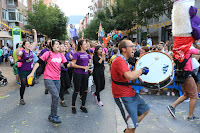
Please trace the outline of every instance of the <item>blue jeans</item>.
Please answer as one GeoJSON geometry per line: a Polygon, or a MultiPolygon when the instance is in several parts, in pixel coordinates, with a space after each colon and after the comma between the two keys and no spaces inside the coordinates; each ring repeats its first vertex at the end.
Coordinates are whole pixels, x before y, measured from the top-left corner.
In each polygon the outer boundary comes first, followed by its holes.
{"type": "Polygon", "coordinates": [[[56,80],[44,79],[45,86],[51,94],[52,96],[51,112],[51,114],[49,115],[53,116],[57,116],[57,108],[59,100],[60,85],[60,80],[56,80]]]}

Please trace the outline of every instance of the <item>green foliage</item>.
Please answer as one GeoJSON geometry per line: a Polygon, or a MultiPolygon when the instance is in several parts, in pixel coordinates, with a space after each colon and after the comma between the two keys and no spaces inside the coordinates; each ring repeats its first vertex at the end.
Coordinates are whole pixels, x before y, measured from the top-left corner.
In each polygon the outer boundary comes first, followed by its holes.
{"type": "Polygon", "coordinates": [[[41,33],[46,35],[50,38],[60,39],[61,40],[65,40],[67,37],[67,27],[68,19],[60,9],[56,6],[57,7],[51,7],[53,6],[48,7],[42,2],[44,1],[40,1],[34,5],[33,6],[33,12],[29,11],[28,10],[27,16],[27,20],[28,25],[26,25],[26,28],[29,29],[36,29],[38,33],[41,33]]]}
{"type": "Polygon", "coordinates": [[[172,1],[168,0],[116,0],[116,4],[115,6],[111,8],[111,12],[107,7],[105,8],[101,11],[96,13],[94,20],[88,25],[87,29],[84,30],[85,36],[87,38],[93,39],[97,39],[98,37],[96,33],[97,31],[98,33],[98,29],[100,22],[105,30],[105,33],[109,33],[110,31],[115,29],[119,30],[123,30],[132,28],[135,24],[138,24],[144,26],[148,25],[148,20],[152,18],[157,18],[165,14],[169,19],[171,16],[172,5],[172,1]]]}

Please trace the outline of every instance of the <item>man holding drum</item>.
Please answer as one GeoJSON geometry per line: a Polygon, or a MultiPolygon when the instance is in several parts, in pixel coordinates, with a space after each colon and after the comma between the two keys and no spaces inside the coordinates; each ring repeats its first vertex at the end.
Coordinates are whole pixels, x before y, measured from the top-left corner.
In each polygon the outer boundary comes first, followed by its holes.
{"type": "Polygon", "coordinates": [[[111,68],[112,87],[112,91],[115,101],[118,106],[125,121],[127,125],[127,129],[125,129],[124,133],[134,133],[139,122],[147,115],[150,110],[150,108],[144,100],[133,90],[131,85],[120,85],[116,84],[116,82],[121,83],[130,83],[130,80],[136,80],[140,75],[144,74],[148,74],[149,70],[146,66],[142,69],[135,71],[131,71],[127,60],[132,57],[134,56],[135,49],[136,46],[129,40],[124,40],[119,43],[119,46],[120,54],[118,54],[112,63],[111,68]]]}

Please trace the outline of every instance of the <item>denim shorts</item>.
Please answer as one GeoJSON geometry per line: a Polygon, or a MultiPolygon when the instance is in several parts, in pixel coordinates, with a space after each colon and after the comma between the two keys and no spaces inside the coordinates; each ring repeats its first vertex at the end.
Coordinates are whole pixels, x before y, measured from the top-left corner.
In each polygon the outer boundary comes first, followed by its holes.
{"type": "Polygon", "coordinates": [[[141,97],[137,92],[134,97],[123,97],[119,98],[123,104],[121,107],[119,104],[119,102],[117,98],[115,98],[115,101],[120,109],[123,117],[124,117],[125,122],[126,122],[129,129],[135,128],[138,127],[138,116],[140,116],[149,110],[150,110],[150,107],[148,105],[141,97]],[[124,105],[124,109],[123,107],[124,105]]]}
{"type": "Polygon", "coordinates": [[[200,75],[199,71],[197,75],[198,79],[198,83],[200,83],[200,75]]]}

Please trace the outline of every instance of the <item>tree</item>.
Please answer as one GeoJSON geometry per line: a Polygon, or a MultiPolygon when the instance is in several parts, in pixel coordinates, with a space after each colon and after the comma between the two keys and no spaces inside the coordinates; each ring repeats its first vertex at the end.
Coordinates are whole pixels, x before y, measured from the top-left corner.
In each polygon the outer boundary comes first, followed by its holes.
{"type": "Polygon", "coordinates": [[[93,39],[97,40],[98,38],[98,36],[97,31],[98,33],[100,23],[101,23],[103,28],[104,28],[105,33],[109,33],[110,31],[114,29],[114,21],[110,18],[112,17],[109,9],[107,8],[103,9],[103,10],[96,13],[94,18],[87,27],[84,31],[84,37],[86,38],[93,39]]]}
{"type": "Polygon", "coordinates": [[[35,29],[40,33],[47,35],[50,38],[54,38],[63,40],[66,39],[67,35],[67,27],[68,19],[64,14],[57,6],[53,7],[52,6],[48,7],[42,2],[44,1],[40,1],[33,5],[33,12],[29,11],[28,10],[27,16],[27,20],[28,25],[24,26],[28,29],[35,29]]]}
{"type": "Polygon", "coordinates": [[[115,29],[120,30],[122,30],[129,29],[136,25],[136,24],[148,27],[148,23],[149,19],[154,18],[158,18],[163,15],[165,14],[166,16],[170,18],[171,14],[172,6],[172,1],[168,0],[116,0],[116,5],[111,8],[111,12],[107,7],[101,11],[96,13],[95,16],[94,20],[88,25],[87,29],[84,30],[85,34],[85,37],[89,38],[93,38],[97,39],[96,31],[97,33],[98,31],[98,27],[100,23],[100,21],[102,25],[105,30],[106,34],[115,29]]]}

